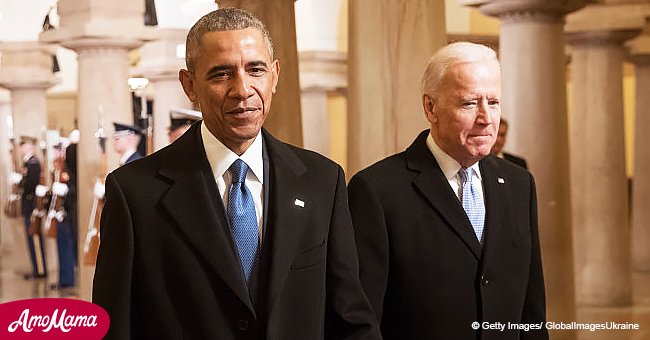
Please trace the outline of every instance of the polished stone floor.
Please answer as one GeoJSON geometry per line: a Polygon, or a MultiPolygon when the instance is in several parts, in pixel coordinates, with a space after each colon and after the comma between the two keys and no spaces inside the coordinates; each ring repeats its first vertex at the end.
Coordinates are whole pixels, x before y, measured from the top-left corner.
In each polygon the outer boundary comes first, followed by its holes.
{"type": "MultiPolygon", "coordinates": [[[[51,289],[51,285],[56,284],[58,277],[56,262],[56,245],[52,239],[45,242],[48,267],[48,279],[26,280],[22,277],[29,269],[24,232],[20,228],[4,224],[0,228],[0,303],[24,299],[42,297],[58,297],[90,299],[90,284],[93,273],[92,268],[84,267],[77,276],[85,283],[78,288],[61,291],[51,289]]],[[[551,332],[551,339],[604,340],[650,340],[650,273],[645,274],[633,273],[632,278],[634,297],[634,302],[633,306],[617,307],[578,307],[576,315],[578,323],[604,323],[608,322],[627,323],[636,323],[640,324],[640,329],[635,331],[612,330],[608,331],[593,331],[583,330],[575,332],[559,331],[551,332]]]]}
{"type": "Polygon", "coordinates": [[[77,294],[76,289],[66,289],[62,291],[51,288],[58,283],[58,278],[56,244],[54,239],[45,240],[46,258],[48,270],[48,275],[46,279],[28,280],[23,279],[23,275],[31,270],[28,260],[28,253],[23,231],[12,223],[8,225],[3,225],[0,237],[0,303],[5,302],[31,298],[44,297],[58,297],[77,298],[77,294]]]}

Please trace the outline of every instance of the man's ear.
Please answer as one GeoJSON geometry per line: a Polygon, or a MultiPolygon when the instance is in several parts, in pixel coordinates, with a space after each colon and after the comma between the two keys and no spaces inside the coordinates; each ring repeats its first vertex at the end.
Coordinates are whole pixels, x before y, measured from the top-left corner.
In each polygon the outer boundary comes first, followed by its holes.
{"type": "Polygon", "coordinates": [[[425,115],[426,119],[432,124],[436,123],[437,121],[437,116],[435,106],[435,102],[433,98],[428,94],[423,94],[422,97],[422,102],[425,115]]]}
{"type": "Polygon", "coordinates": [[[187,70],[183,69],[182,68],[179,72],[179,79],[186,95],[191,102],[196,102],[197,98],[193,88],[193,74],[187,70]]]}
{"type": "Polygon", "coordinates": [[[280,70],[280,64],[278,59],[274,60],[271,66],[272,86],[272,93],[275,94],[276,92],[276,88],[278,83],[280,70]]]}

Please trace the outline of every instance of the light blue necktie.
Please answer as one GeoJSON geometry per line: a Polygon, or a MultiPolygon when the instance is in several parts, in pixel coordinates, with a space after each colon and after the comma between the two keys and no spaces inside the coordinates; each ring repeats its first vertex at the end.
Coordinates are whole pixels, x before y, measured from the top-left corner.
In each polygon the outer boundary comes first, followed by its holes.
{"type": "Polygon", "coordinates": [[[461,180],[461,199],[462,205],[472,225],[476,235],[481,244],[483,241],[485,214],[485,208],[482,195],[472,180],[473,168],[460,169],[458,173],[461,180]]]}
{"type": "Polygon", "coordinates": [[[232,180],[228,197],[227,214],[231,230],[239,255],[245,279],[248,284],[255,263],[258,246],[258,225],[254,201],[252,195],[245,184],[246,175],[248,171],[248,167],[246,163],[239,158],[231,165],[230,169],[232,180]]]}

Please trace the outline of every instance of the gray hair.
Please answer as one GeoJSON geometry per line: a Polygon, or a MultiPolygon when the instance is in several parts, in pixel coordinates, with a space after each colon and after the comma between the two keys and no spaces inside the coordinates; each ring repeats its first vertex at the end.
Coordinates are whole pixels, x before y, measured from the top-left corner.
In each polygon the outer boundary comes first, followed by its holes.
{"type": "Polygon", "coordinates": [[[192,72],[194,68],[194,62],[200,47],[202,37],[207,33],[218,31],[222,31],[239,30],[249,28],[257,28],[262,34],[271,59],[273,59],[273,44],[269,33],[265,25],[248,11],[236,8],[223,8],[208,13],[197,21],[190,30],[187,36],[186,43],[186,57],[185,57],[187,69],[192,72]]]}
{"type": "Polygon", "coordinates": [[[439,91],[439,88],[447,70],[457,64],[469,63],[487,61],[493,61],[500,67],[496,52],[491,48],[484,45],[467,42],[455,42],[444,47],[439,50],[429,59],[422,77],[421,90],[422,94],[436,95],[439,91]]]}

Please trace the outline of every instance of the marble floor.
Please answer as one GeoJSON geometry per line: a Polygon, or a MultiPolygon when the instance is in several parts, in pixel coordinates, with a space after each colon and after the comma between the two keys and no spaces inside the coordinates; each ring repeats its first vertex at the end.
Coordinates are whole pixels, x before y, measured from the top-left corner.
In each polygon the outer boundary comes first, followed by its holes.
{"type": "Polygon", "coordinates": [[[0,238],[0,303],[24,299],[43,297],[55,297],[78,298],[77,289],[66,289],[62,291],[51,288],[58,282],[58,278],[56,244],[54,239],[45,240],[46,258],[48,271],[48,275],[46,279],[26,280],[22,276],[30,271],[28,259],[28,253],[23,231],[11,221],[8,223],[3,223],[0,238]]]}
{"type": "MultiPolygon", "coordinates": [[[[22,277],[29,269],[23,229],[5,224],[0,227],[0,303],[24,299],[42,297],[55,297],[78,298],[83,297],[89,301],[90,289],[89,284],[92,280],[92,269],[84,266],[76,276],[86,283],[80,288],[68,289],[63,291],[54,290],[50,287],[58,281],[56,261],[56,245],[52,239],[45,242],[48,267],[48,279],[26,280],[22,277]]],[[[588,331],[584,330],[575,332],[559,331],[551,332],[551,339],[604,340],[650,340],[650,274],[633,273],[632,278],[634,297],[634,302],[633,306],[615,307],[577,307],[577,323],[603,323],[607,322],[630,323],[638,323],[641,329],[637,330],[588,331]]]]}

